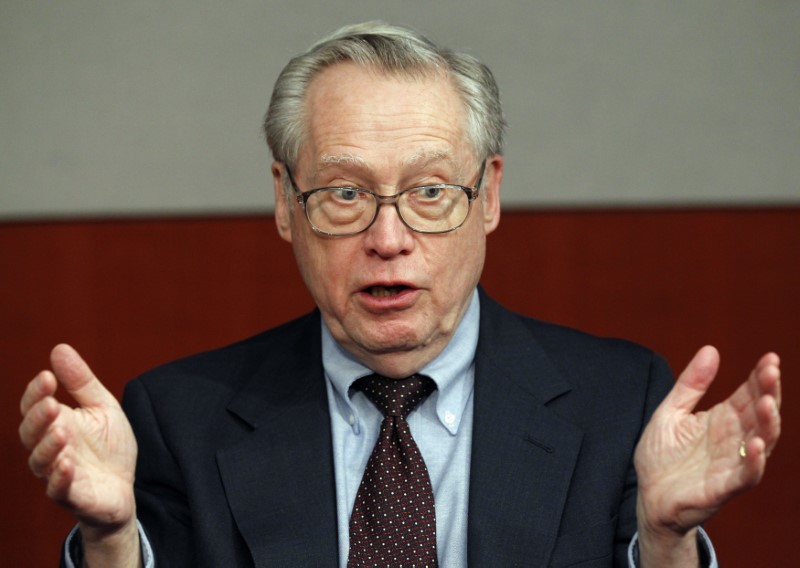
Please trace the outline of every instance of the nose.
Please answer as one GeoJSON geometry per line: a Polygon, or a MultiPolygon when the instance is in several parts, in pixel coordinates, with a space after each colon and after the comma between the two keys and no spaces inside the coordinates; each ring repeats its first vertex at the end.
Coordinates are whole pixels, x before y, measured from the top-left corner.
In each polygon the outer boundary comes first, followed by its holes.
{"type": "Polygon", "coordinates": [[[386,203],[380,205],[376,219],[365,233],[364,246],[369,254],[375,254],[383,258],[390,258],[397,255],[410,253],[413,249],[416,241],[412,230],[404,224],[394,204],[386,203]]]}

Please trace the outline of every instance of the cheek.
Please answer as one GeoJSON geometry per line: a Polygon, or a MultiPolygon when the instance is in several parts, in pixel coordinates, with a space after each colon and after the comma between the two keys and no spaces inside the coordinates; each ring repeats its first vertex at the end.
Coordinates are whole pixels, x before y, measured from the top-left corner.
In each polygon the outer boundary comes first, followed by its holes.
{"type": "Polygon", "coordinates": [[[327,241],[312,235],[304,235],[303,238],[295,238],[293,242],[294,254],[304,281],[319,306],[328,306],[338,296],[347,292],[347,278],[351,267],[350,256],[342,245],[344,241],[327,241]]]}
{"type": "Polygon", "coordinates": [[[440,281],[438,285],[439,293],[445,295],[451,299],[461,301],[458,292],[470,292],[477,283],[482,270],[485,253],[485,237],[482,231],[478,232],[471,227],[466,232],[457,231],[451,234],[452,238],[447,246],[433,248],[428,256],[428,266],[432,273],[436,273],[440,281]]]}
{"type": "Polygon", "coordinates": [[[451,263],[453,272],[452,277],[453,285],[460,288],[472,288],[477,285],[483,266],[483,255],[481,250],[475,248],[465,251],[462,250],[460,256],[454,257],[460,259],[455,263],[451,263]]]}

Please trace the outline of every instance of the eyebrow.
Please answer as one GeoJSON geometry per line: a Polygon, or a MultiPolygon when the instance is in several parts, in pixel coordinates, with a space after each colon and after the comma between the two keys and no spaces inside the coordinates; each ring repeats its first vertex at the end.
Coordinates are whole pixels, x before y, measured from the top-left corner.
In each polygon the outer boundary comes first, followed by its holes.
{"type": "Polygon", "coordinates": [[[423,148],[423,149],[411,155],[406,157],[401,160],[402,165],[427,165],[434,162],[440,161],[453,162],[453,156],[451,150],[439,149],[427,149],[423,148]]]}
{"type": "Polygon", "coordinates": [[[326,166],[346,164],[349,164],[365,166],[367,165],[366,161],[361,157],[353,154],[345,153],[344,154],[332,155],[325,154],[321,156],[317,169],[318,170],[322,169],[326,166]]]}

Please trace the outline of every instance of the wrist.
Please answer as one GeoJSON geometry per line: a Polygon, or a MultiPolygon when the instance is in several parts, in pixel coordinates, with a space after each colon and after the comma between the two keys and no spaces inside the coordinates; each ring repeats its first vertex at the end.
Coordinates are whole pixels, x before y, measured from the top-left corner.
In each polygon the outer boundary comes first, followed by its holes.
{"type": "Polygon", "coordinates": [[[637,522],[640,564],[642,568],[659,567],[680,567],[699,566],[699,557],[697,548],[698,528],[694,527],[686,529],[676,524],[668,524],[654,521],[648,517],[640,500],[637,506],[637,522]]]}
{"type": "Polygon", "coordinates": [[[123,568],[141,567],[141,551],[138,524],[135,517],[122,524],[111,526],[102,526],[79,523],[83,553],[83,567],[90,568],[97,566],[113,566],[123,568]]]}

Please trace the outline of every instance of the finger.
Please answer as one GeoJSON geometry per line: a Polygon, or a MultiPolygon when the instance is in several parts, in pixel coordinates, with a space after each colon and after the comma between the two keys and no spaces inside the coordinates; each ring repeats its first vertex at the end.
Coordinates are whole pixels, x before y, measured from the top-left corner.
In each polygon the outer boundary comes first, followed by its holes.
{"type": "Polygon", "coordinates": [[[780,360],[777,354],[773,353],[768,353],[762,357],[756,367],[756,372],[758,379],[760,392],[762,395],[767,394],[771,395],[775,399],[776,407],[776,411],[779,411],[781,404],[781,381],[780,360]]]}
{"type": "Polygon", "coordinates": [[[35,476],[42,478],[48,478],[54,470],[54,466],[57,462],[59,456],[66,445],[66,436],[60,428],[54,428],[44,436],[31,453],[28,462],[31,470],[35,476]]]}
{"type": "Polygon", "coordinates": [[[761,357],[758,362],[756,368],[769,365],[780,366],[780,357],[776,353],[772,352],[768,352],[761,357]]]}
{"type": "Polygon", "coordinates": [[[780,436],[781,426],[781,417],[775,400],[771,395],[766,395],[759,400],[756,408],[757,424],[757,430],[756,435],[764,441],[766,455],[768,458],[776,444],[780,436]]]}
{"type": "Polygon", "coordinates": [[[739,483],[740,487],[736,492],[755,486],[761,479],[765,470],[766,462],[766,451],[764,441],[758,437],[754,437],[747,441],[745,447],[745,455],[743,458],[743,466],[739,478],[739,483]]]}
{"type": "Polygon", "coordinates": [[[67,503],[75,471],[71,461],[67,458],[59,460],[48,479],[47,490],[47,495],[52,499],[63,504],[67,503]]]}
{"type": "Polygon", "coordinates": [[[80,405],[86,408],[117,405],[117,401],[113,396],[102,384],[92,372],[87,364],[71,346],[64,344],[60,344],[55,347],[51,353],[51,362],[53,370],[58,380],[80,405]]]}
{"type": "Polygon", "coordinates": [[[52,372],[46,370],[41,372],[29,382],[20,401],[20,411],[24,417],[32,407],[45,397],[54,395],[57,389],[57,382],[52,372]]]}
{"type": "Polygon", "coordinates": [[[768,353],[761,358],[751,372],[747,380],[729,397],[729,401],[738,412],[744,412],[757,403],[764,395],[771,395],[775,400],[779,410],[781,395],[779,359],[774,353],[768,353]]]}
{"type": "Polygon", "coordinates": [[[692,412],[713,381],[719,368],[719,354],[713,346],[705,346],[699,350],[678,378],[675,385],[662,403],[662,408],[667,408],[677,412],[688,414],[692,412]]]}
{"type": "Polygon", "coordinates": [[[19,433],[20,439],[24,447],[30,451],[37,445],[50,427],[57,419],[60,413],[60,406],[55,399],[51,397],[47,397],[30,408],[19,427],[19,433]]]}

